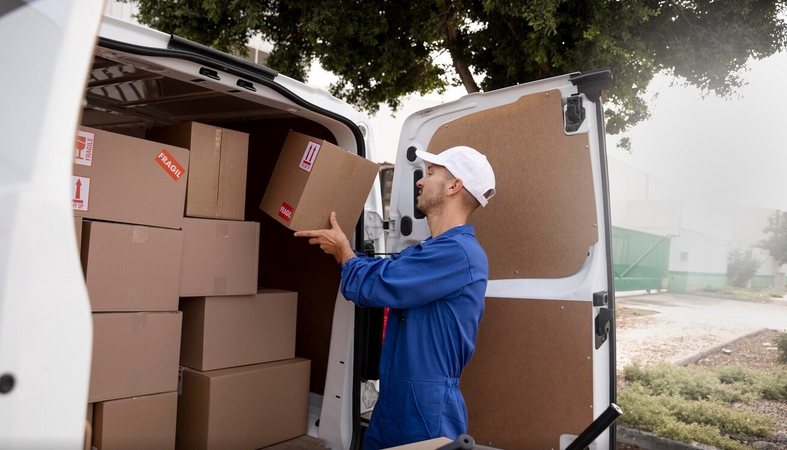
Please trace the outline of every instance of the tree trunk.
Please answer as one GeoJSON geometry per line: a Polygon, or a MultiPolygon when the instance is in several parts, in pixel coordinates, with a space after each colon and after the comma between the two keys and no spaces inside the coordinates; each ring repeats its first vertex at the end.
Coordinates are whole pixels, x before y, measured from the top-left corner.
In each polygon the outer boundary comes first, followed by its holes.
{"type": "Polygon", "coordinates": [[[479,92],[479,88],[473,77],[466,59],[462,50],[462,44],[457,32],[456,28],[446,21],[443,24],[443,28],[446,35],[446,45],[452,58],[454,67],[468,93],[479,92]]]}

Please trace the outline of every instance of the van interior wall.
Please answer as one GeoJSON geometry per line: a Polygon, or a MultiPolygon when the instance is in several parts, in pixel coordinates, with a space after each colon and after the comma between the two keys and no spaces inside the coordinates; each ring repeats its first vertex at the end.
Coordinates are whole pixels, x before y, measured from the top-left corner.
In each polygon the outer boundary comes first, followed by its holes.
{"type": "Polygon", "coordinates": [[[334,307],[340,281],[340,268],[332,257],[323,253],[318,247],[309,245],[306,239],[293,237],[293,232],[280,224],[261,210],[259,206],[288,133],[290,129],[314,137],[336,143],[335,137],[324,127],[314,122],[301,119],[283,119],[242,122],[212,123],[217,126],[249,133],[249,145],[245,216],[247,221],[260,222],[260,241],[258,286],[290,290],[298,293],[296,356],[311,360],[310,391],[322,395],[325,384],[334,307]]]}

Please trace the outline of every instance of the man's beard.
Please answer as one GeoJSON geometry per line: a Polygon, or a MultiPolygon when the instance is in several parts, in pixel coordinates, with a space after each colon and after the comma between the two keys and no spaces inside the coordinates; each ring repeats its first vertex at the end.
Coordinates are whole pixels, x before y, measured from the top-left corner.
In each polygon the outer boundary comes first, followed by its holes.
{"type": "Polygon", "coordinates": [[[425,196],[423,190],[418,201],[415,209],[420,212],[427,217],[431,214],[435,215],[439,214],[442,210],[444,205],[443,198],[439,196],[434,195],[430,196],[425,196]]]}

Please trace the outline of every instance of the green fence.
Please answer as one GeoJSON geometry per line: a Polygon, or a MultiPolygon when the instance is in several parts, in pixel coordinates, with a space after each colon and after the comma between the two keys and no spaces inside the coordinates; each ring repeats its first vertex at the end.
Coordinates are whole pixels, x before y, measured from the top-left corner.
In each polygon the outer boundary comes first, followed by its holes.
{"type": "Polygon", "coordinates": [[[775,277],[772,275],[755,275],[752,279],[750,285],[751,289],[761,289],[773,287],[775,284],[775,277]]]}
{"type": "Polygon", "coordinates": [[[667,289],[671,292],[686,293],[697,290],[706,288],[723,287],[728,285],[728,278],[726,274],[696,272],[678,271],[670,271],[667,289]]]}
{"type": "Polygon", "coordinates": [[[649,290],[657,290],[666,287],[668,272],[670,248],[670,241],[669,237],[616,227],[612,226],[612,244],[616,291],[649,290]]]}

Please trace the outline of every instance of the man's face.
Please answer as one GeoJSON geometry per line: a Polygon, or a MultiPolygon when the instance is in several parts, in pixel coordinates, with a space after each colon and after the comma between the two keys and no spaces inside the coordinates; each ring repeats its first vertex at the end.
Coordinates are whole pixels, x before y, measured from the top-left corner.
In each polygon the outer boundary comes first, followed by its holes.
{"type": "Polygon", "coordinates": [[[431,214],[439,214],[443,208],[445,197],[445,193],[454,178],[445,167],[427,163],[425,174],[416,184],[419,189],[419,195],[417,198],[417,209],[427,216],[431,214]]]}

